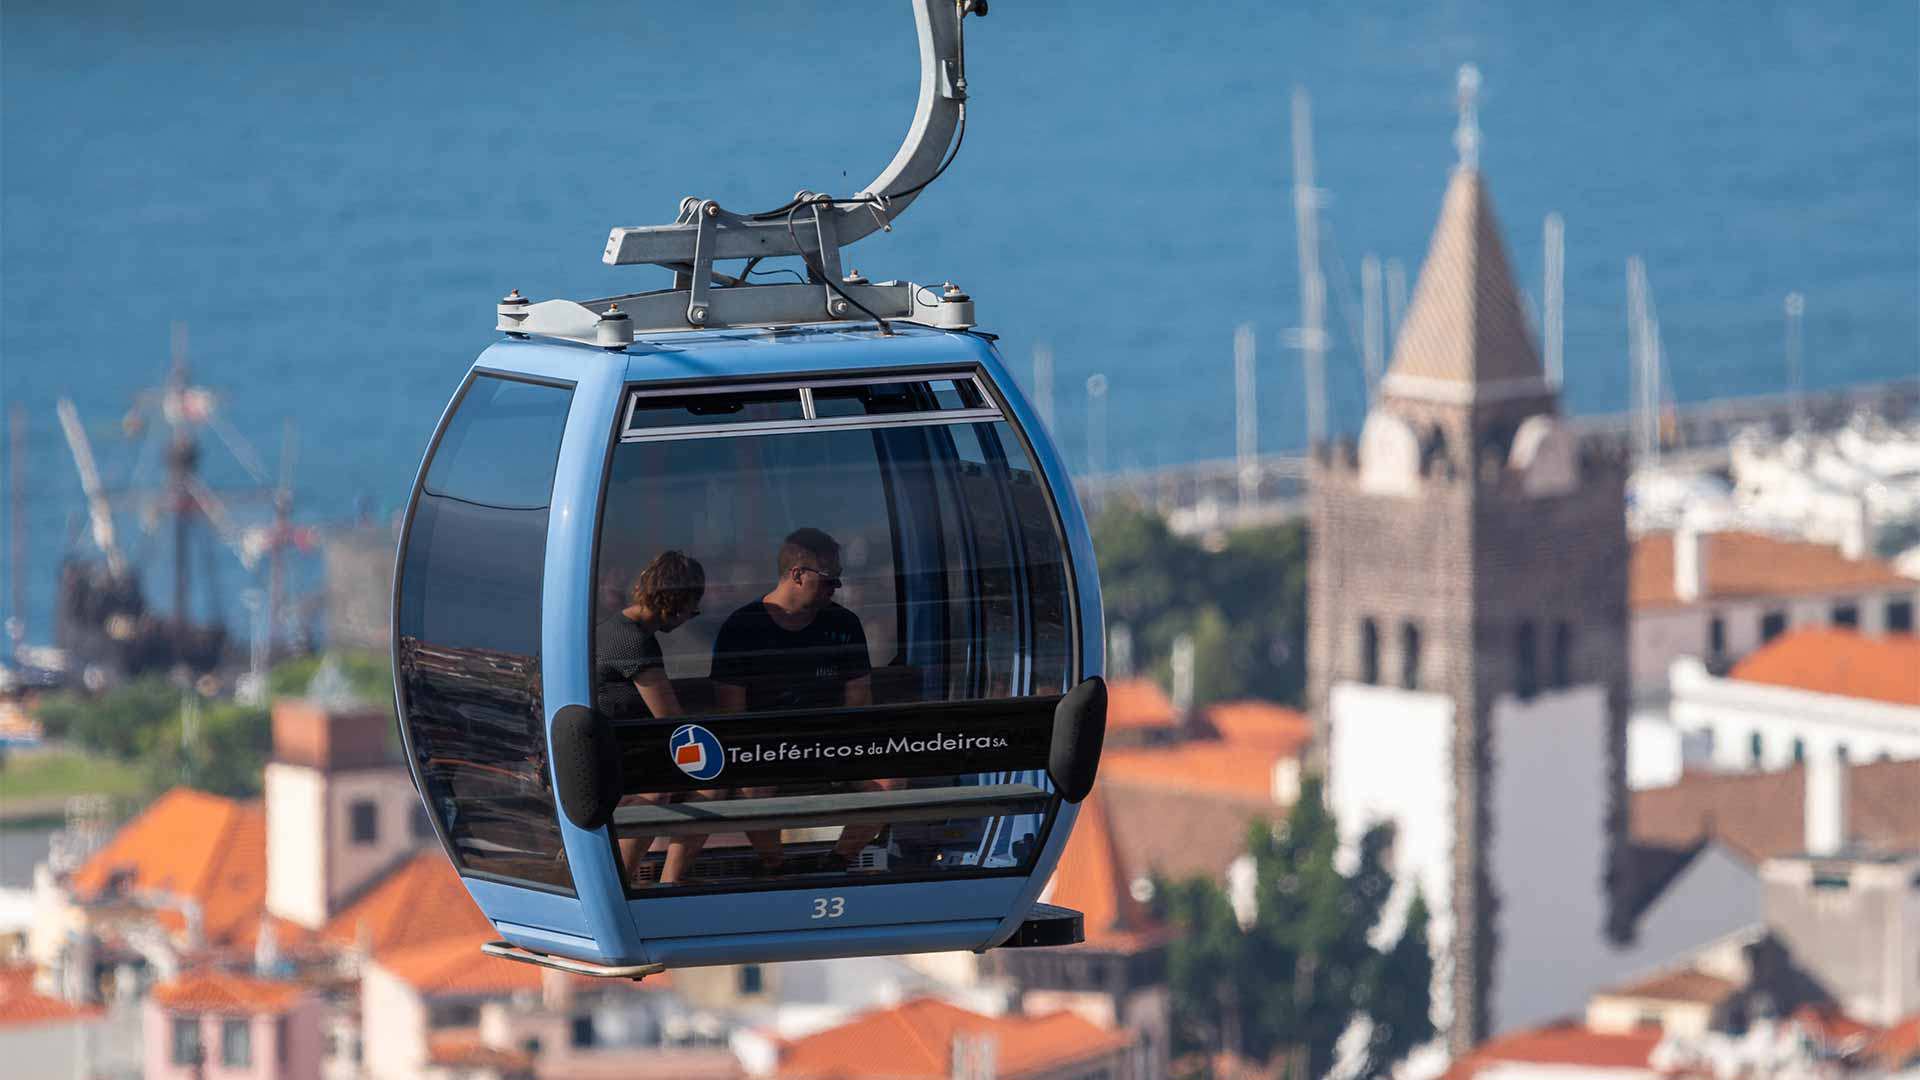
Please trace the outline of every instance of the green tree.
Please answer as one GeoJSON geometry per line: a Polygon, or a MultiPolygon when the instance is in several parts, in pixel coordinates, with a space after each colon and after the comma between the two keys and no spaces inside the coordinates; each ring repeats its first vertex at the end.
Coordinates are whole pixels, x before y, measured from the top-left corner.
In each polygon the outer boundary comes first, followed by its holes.
{"type": "Polygon", "coordinates": [[[1255,867],[1254,917],[1244,929],[1231,916],[1227,898],[1213,882],[1199,878],[1169,887],[1163,915],[1180,930],[1171,947],[1169,966],[1177,1052],[1232,1052],[1259,1062],[1283,1063],[1294,1077],[1321,1077],[1331,1069],[1339,1036],[1355,1021],[1374,1022],[1367,1067],[1382,1073],[1431,1033],[1429,979],[1421,979],[1413,953],[1425,954],[1426,909],[1411,910],[1401,939],[1384,953],[1369,942],[1394,885],[1384,862],[1393,836],[1385,825],[1368,831],[1360,842],[1356,867],[1350,873],[1339,870],[1337,824],[1322,802],[1319,781],[1309,780],[1281,829],[1256,823],[1248,840],[1255,867]]]}
{"type": "MultiPolygon", "coordinates": [[[[89,752],[140,765],[155,790],[183,784],[219,794],[246,796],[260,791],[262,770],[271,752],[270,710],[225,700],[204,698],[157,675],[134,681],[100,695],[62,694],[48,697],[35,712],[52,737],[67,739],[89,752]]],[[[332,658],[355,696],[391,712],[393,700],[391,664],[381,654],[343,653],[332,658]]],[[[271,698],[304,695],[326,658],[308,657],[282,663],[268,674],[271,698]]]]}
{"type": "Polygon", "coordinates": [[[220,700],[200,699],[190,707],[178,707],[166,722],[149,730],[142,761],[155,791],[182,784],[210,793],[235,797],[251,797],[262,789],[263,768],[271,752],[271,730],[269,710],[220,700]]]}
{"type": "Polygon", "coordinates": [[[1302,700],[1305,682],[1306,529],[1300,522],[1230,532],[1216,551],[1173,533],[1159,514],[1133,506],[1118,506],[1100,515],[1092,525],[1108,625],[1127,624],[1136,644],[1137,667],[1166,679],[1173,642],[1184,633],[1194,636],[1196,651],[1195,692],[1199,704],[1251,695],[1294,705],[1302,700]]]}
{"type": "Polygon", "coordinates": [[[1206,879],[1196,878],[1156,886],[1164,918],[1182,932],[1167,958],[1176,1052],[1229,1049],[1242,1044],[1237,1022],[1244,1011],[1239,997],[1244,974],[1244,935],[1226,895],[1206,879]]]}
{"type": "Polygon", "coordinates": [[[268,676],[270,697],[299,697],[305,695],[322,666],[330,662],[336,666],[355,695],[370,705],[381,706],[392,712],[394,697],[392,665],[389,656],[383,653],[340,651],[286,661],[274,667],[268,676]]]}
{"type": "Polygon", "coordinates": [[[152,676],[131,682],[98,696],[64,693],[50,696],[39,705],[35,714],[51,737],[68,739],[89,752],[131,761],[141,752],[151,731],[180,709],[183,691],[162,677],[152,676]]]}
{"type": "Polygon", "coordinates": [[[1423,897],[1417,891],[1409,905],[1401,935],[1389,951],[1380,958],[1367,1008],[1372,1022],[1363,1077],[1373,1080],[1389,1075],[1391,1068],[1417,1047],[1431,1040],[1437,1033],[1430,1014],[1430,992],[1434,971],[1428,932],[1430,915],[1423,897]]]}

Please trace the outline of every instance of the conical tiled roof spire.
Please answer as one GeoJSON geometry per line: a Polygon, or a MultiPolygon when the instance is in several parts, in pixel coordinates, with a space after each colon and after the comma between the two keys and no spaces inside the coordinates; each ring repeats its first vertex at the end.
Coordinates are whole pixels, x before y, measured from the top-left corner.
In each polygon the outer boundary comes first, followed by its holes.
{"type": "Polygon", "coordinates": [[[1390,394],[1468,400],[1548,390],[1499,233],[1498,225],[1478,169],[1464,163],[1455,169],[1409,309],[1396,342],[1385,388],[1390,394]]]}

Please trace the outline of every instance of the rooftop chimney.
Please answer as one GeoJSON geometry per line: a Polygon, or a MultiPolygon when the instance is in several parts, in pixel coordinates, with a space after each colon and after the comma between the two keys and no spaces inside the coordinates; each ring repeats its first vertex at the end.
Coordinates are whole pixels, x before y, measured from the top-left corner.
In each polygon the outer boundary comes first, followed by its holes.
{"type": "Polygon", "coordinates": [[[1133,642],[1130,628],[1126,623],[1116,621],[1111,627],[1108,634],[1108,676],[1113,679],[1124,679],[1131,678],[1133,674],[1133,642]]]}
{"type": "Polygon", "coordinates": [[[271,712],[273,754],[263,773],[267,831],[267,910],[276,916],[309,929],[319,928],[353,895],[421,841],[423,834],[412,821],[423,811],[406,772],[390,743],[394,723],[382,707],[332,699],[338,703],[283,697],[274,702],[271,712]]]}
{"type": "Polygon", "coordinates": [[[1710,534],[1693,515],[1685,515],[1673,536],[1674,592],[1680,600],[1688,602],[1697,601],[1705,594],[1708,569],[1708,538],[1710,534]]]}
{"type": "Polygon", "coordinates": [[[997,1080],[997,1039],[990,1033],[956,1033],[952,1039],[950,1080],[997,1080]]]}
{"type": "Polygon", "coordinates": [[[1854,496],[1843,520],[1839,547],[1845,558],[1852,560],[1859,560],[1868,557],[1873,539],[1873,530],[1868,503],[1864,496],[1854,496]]]}
{"type": "Polygon", "coordinates": [[[1186,723],[1194,704],[1195,688],[1195,643],[1191,634],[1182,634],[1173,641],[1170,664],[1172,676],[1172,704],[1177,718],[1182,725],[1186,723]]]}
{"type": "Polygon", "coordinates": [[[1836,856],[1845,849],[1847,842],[1848,762],[1836,752],[1810,754],[1805,764],[1804,785],[1804,845],[1808,854],[1819,856],[1836,856]]]}

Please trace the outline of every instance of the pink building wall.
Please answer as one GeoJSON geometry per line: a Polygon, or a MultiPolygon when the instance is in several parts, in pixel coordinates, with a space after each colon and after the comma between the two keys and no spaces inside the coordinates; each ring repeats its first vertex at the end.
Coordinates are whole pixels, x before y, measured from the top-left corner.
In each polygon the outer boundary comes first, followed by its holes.
{"type": "Polygon", "coordinates": [[[283,1015],[248,1015],[208,1013],[193,1016],[199,1023],[204,1065],[199,1069],[173,1063],[173,1030],[175,1017],[193,1014],[177,1014],[149,999],[143,1007],[144,1077],[148,1080],[320,1080],[323,1055],[322,1004],[317,998],[305,997],[283,1015]],[[250,1026],[250,1066],[230,1069],[222,1064],[222,1028],[227,1019],[246,1019],[250,1026]],[[286,1040],[284,1053],[279,1041],[283,1032],[286,1040]]]}

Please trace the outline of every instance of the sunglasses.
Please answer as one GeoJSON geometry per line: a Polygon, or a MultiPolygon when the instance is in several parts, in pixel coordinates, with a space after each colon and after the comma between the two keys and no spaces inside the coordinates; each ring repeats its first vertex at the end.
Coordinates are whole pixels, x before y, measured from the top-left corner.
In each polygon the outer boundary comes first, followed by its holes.
{"type": "Polygon", "coordinates": [[[840,576],[829,575],[823,571],[815,568],[802,566],[794,568],[795,572],[803,573],[810,572],[820,576],[824,584],[831,588],[839,589],[843,584],[843,580],[840,576]]]}

